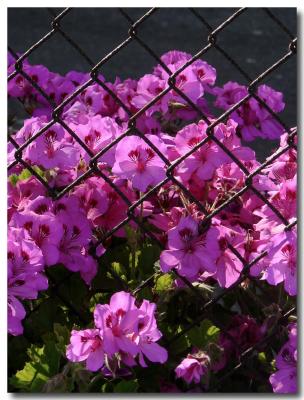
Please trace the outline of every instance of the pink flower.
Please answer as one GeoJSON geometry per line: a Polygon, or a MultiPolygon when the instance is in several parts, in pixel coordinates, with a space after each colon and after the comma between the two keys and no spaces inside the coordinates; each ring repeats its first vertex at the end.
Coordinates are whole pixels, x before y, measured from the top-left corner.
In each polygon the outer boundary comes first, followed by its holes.
{"type": "MultiPolygon", "coordinates": [[[[223,154],[218,147],[211,141],[207,141],[207,142],[184,160],[178,168],[178,174],[184,181],[188,181],[194,173],[196,174],[199,179],[204,180],[212,179],[215,169],[225,161],[225,157],[223,160],[223,154]]],[[[199,122],[198,124],[190,124],[178,132],[175,138],[176,149],[180,156],[187,153],[195,146],[207,137],[206,132],[207,125],[203,122],[199,122]]]]}
{"type": "MultiPolygon", "coordinates": [[[[269,172],[268,176],[277,182],[282,182],[293,179],[297,172],[297,154],[295,149],[291,148],[290,149],[277,158],[266,170],[269,172]]],[[[280,147],[278,151],[281,151],[280,147]]]]}
{"type": "Polygon", "coordinates": [[[23,327],[21,322],[24,318],[26,314],[25,310],[23,306],[19,300],[15,297],[10,295],[8,297],[8,333],[14,336],[22,335],[23,333],[23,327]]]}
{"type": "MultiPolygon", "coordinates": [[[[255,98],[250,98],[231,114],[231,116],[239,125],[240,131],[244,140],[251,141],[258,137],[266,139],[278,139],[283,132],[283,128],[264,106],[258,102],[255,98]]],[[[247,88],[234,82],[228,82],[221,88],[217,88],[213,91],[217,96],[215,103],[215,105],[225,110],[229,109],[230,107],[238,102],[248,94],[247,88]]],[[[285,106],[282,93],[274,90],[266,85],[259,85],[257,92],[258,97],[264,101],[269,106],[271,110],[277,113],[281,112],[285,106]]]]}
{"type": "MultiPolygon", "coordinates": [[[[117,176],[128,179],[131,181],[134,188],[139,190],[144,193],[150,185],[155,185],[165,178],[164,162],[160,158],[149,146],[143,139],[135,136],[131,136],[122,139],[117,145],[115,155],[115,163],[111,171],[117,176]]],[[[162,154],[166,155],[166,147],[160,139],[153,135],[147,135],[146,137],[155,145],[162,154]]]]}
{"type": "Polygon", "coordinates": [[[241,261],[234,253],[229,247],[228,245],[232,246],[235,250],[239,252],[241,256],[244,256],[244,246],[245,235],[242,231],[238,231],[234,230],[233,230],[223,226],[219,227],[217,232],[218,244],[220,250],[220,254],[215,261],[216,271],[213,276],[219,283],[221,287],[229,287],[236,282],[240,275],[244,267],[241,261]]]}
{"type": "Polygon", "coordinates": [[[181,378],[189,384],[193,381],[197,384],[199,383],[202,377],[207,371],[207,366],[210,360],[208,356],[206,355],[200,359],[190,354],[176,367],[175,371],[177,378],[181,378]]]}
{"type": "MultiPolygon", "coordinates": [[[[8,82],[8,92],[10,96],[15,97],[23,97],[33,95],[37,92],[29,81],[21,75],[19,73],[17,76],[8,82]]],[[[23,69],[38,85],[43,86],[48,78],[50,73],[47,68],[42,65],[37,65],[33,66],[29,64],[27,60],[23,61],[23,69]]],[[[10,72],[13,72],[14,68],[14,64],[12,64],[9,69],[10,72]]]]}
{"type": "MultiPolygon", "coordinates": [[[[49,169],[57,167],[62,169],[76,166],[79,160],[79,153],[76,147],[69,143],[65,139],[65,132],[61,125],[56,123],[40,135],[32,142],[27,146],[24,152],[24,158],[34,164],[49,169]]],[[[44,116],[40,118],[33,118],[26,120],[23,127],[17,133],[14,138],[19,145],[21,145],[34,135],[47,124],[45,117],[44,116]]]]}
{"type": "Polygon", "coordinates": [[[212,227],[208,231],[206,235],[200,235],[198,231],[198,222],[190,216],[187,217],[182,217],[177,226],[168,232],[168,246],[169,250],[162,251],[160,258],[160,267],[163,272],[167,272],[174,268],[175,268],[184,276],[192,280],[196,278],[200,272],[208,271],[214,273],[216,268],[215,261],[219,254],[219,249],[217,243],[218,230],[212,227]]]}
{"type": "Polygon", "coordinates": [[[86,73],[75,71],[69,71],[65,76],[65,78],[71,81],[75,87],[76,87],[82,84],[88,80],[89,80],[90,77],[88,73],[86,73]]]}
{"type": "Polygon", "coordinates": [[[23,333],[23,328],[21,322],[25,315],[25,309],[18,299],[37,299],[39,290],[46,290],[48,286],[47,278],[43,275],[44,262],[42,252],[32,240],[24,229],[10,227],[8,233],[8,321],[8,332],[13,335],[19,335],[23,333]]]}
{"type": "MultiPolygon", "coordinates": [[[[89,118],[85,124],[76,125],[74,129],[76,134],[79,136],[92,152],[94,154],[96,154],[110,143],[117,137],[122,133],[121,129],[112,118],[108,117],[102,118],[99,114],[89,118]]],[[[100,162],[104,162],[111,166],[113,165],[115,158],[115,146],[114,146],[109,150],[102,156],[99,159],[100,162]]],[[[91,157],[87,153],[80,145],[80,150],[84,160],[88,163],[91,157]]]]}
{"type": "MultiPolygon", "coordinates": [[[[116,100],[106,91],[98,84],[93,84],[83,91],[80,96],[82,100],[87,107],[88,111],[91,115],[101,114],[103,117],[107,116],[111,116],[117,111],[118,107],[116,100]]],[[[107,87],[115,92],[115,84],[108,82],[106,82],[107,87]]],[[[106,80],[100,76],[99,79],[104,82],[106,80]]]]}
{"type": "Polygon", "coordinates": [[[83,254],[91,239],[92,233],[89,223],[82,213],[77,213],[72,216],[66,213],[62,213],[57,220],[62,224],[63,230],[63,235],[58,246],[60,252],[59,261],[72,271],[77,271],[81,270],[84,256],[83,254]]]}
{"type": "Polygon", "coordinates": [[[62,169],[67,168],[75,167],[79,160],[79,153],[76,147],[69,143],[64,139],[65,133],[64,129],[58,124],[54,124],[53,126],[39,136],[34,142],[34,144],[29,153],[29,158],[34,164],[39,165],[47,169],[49,169],[57,167],[62,169]]]}
{"type": "Polygon", "coordinates": [[[85,210],[87,217],[93,224],[95,226],[99,225],[97,219],[103,215],[107,210],[109,206],[106,194],[102,187],[104,185],[104,181],[102,179],[94,178],[89,178],[75,189],[74,193],[78,198],[83,209],[85,210]]]}
{"type": "Polygon", "coordinates": [[[42,274],[44,266],[43,257],[42,253],[39,247],[32,241],[30,237],[24,229],[16,228],[10,228],[8,235],[8,290],[10,295],[24,299],[36,299],[38,295],[38,291],[47,289],[48,283],[46,277],[42,274]]]}
{"type": "Polygon", "coordinates": [[[66,110],[64,111],[63,116],[66,123],[73,129],[71,130],[75,130],[75,128],[72,124],[84,124],[88,123],[89,119],[89,116],[87,108],[85,104],[79,101],[75,101],[71,106],[67,106],[66,110]]]}
{"type": "Polygon", "coordinates": [[[80,331],[72,330],[71,334],[70,343],[67,347],[66,351],[66,355],[69,360],[73,362],[77,362],[86,361],[86,368],[91,371],[96,371],[100,369],[104,364],[104,357],[103,342],[102,338],[98,329],[88,329],[80,331]]]}
{"type": "MultiPolygon", "coordinates": [[[[22,127],[13,137],[17,144],[20,145],[24,144],[28,140],[45,125],[46,121],[45,116],[40,118],[30,118],[25,120],[22,127]]],[[[36,147],[33,142],[27,146],[23,154],[23,156],[26,160],[30,159],[30,155],[33,153],[32,149],[36,147]]],[[[7,155],[12,162],[14,158],[14,154],[16,150],[14,146],[12,146],[11,154],[7,155]]]]}
{"type": "MultiPolygon", "coordinates": [[[[97,267],[97,263],[95,259],[90,255],[87,249],[83,250],[82,251],[82,257],[80,260],[82,264],[79,271],[81,277],[87,285],[91,285],[92,280],[94,279],[96,275],[98,270],[97,267]]],[[[96,248],[96,256],[100,256],[105,253],[106,249],[100,243],[98,251],[96,248]]]]}
{"type": "MultiPolygon", "coordinates": [[[[167,65],[168,67],[173,66],[180,63],[181,65],[186,63],[187,61],[191,59],[191,54],[184,52],[176,50],[172,50],[167,52],[161,56],[161,61],[167,65]]],[[[162,66],[161,65],[157,65],[153,70],[153,74],[157,76],[162,77],[165,72],[162,66]]]]}
{"type": "Polygon", "coordinates": [[[54,203],[53,210],[56,216],[56,220],[62,224],[63,231],[63,235],[58,246],[60,252],[59,261],[65,265],[65,267],[72,271],[78,271],[88,285],[95,276],[97,272],[97,267],[96,262],[88,253],[88,248],[91,241],[93,239],[91,225],[85,214],[85,211],[81,208],[79,199],[73,194],[54,203]]]}
{"type": "Polygon", "coordinates": [[[289,324],[289,339],[287,343],[282,347],[276,359],[276,367],[278,370],[270,376],[269,380],[275,393],[297,393],[297,324],[289,324]]]}
{"type": "Polygon", "coordinates": [[[138,348],[135,342],[135,335],[138,334],[137,321],[140,314],[135,304],[135,298],[128,293],[124,292],[118,292],[112,296],[109,305],[97,305],[94,311],[94,316],[95,326],[103,331],[104,348],[106,353],[111,356],[121,350],[134,356],[138,353],[138,348]]]}
{"type": "MultiPolygon", "coordinates": [[[[128,79],[127,79],[123,81],[116,81],[115,84],[115,93],[117,96],[130,111],[136,113],[137,109],[133,104],[133,99],[136,94],[137,84],[138,84],[136,80],[128,79]]],[[[129,117],[125,110],[124,111],[123,107],[119,107],[117,111],[118,117],[120,121],[127,121],[129,117]]]]}
{"type": "MultiPolygon", "coordinates": [[[[58,105],[70,94],[74,92],[76,86],[70,80],[58,74],[50,73],[51,77],[46,83],[44,87],[45,92],[51,97],[54,102],[58,105]]],[[[37,96],[38,100],[39,101],[44,104],[45,100],[38,92],[37,96]]]]}
{"type": "MultiPolygon", "coordinates": [[[[199,59],[192,63],[177,75],[176,84],[174,84],[188,96],[194,103],[204,94],[204,90],[210,86],[214,85],[216,78],[216,70],[206,62],[199,59]]],[[[174,72],[184,65],[191,57],[191,55],[183,52],[173,50],[166,53],[160,59],[167,65],[171,72],[174,72]]],[[[154,74],[167,81],[168,79],[168,74],[159,64],[154,70],[154,74]]],[[[173,96],[177,96],[177,94],[173,92],[173,96]]],[[[184,99],[180,100],[184,103],[184,99]]]]}
{"type": "Polygon", "coordinates": [[[268,249],[268,253],[266,259],[262,260],[261,264],[252,269],[251,272],[254,276],[262,273],[261,279],[265,280],[272,285],[277,285],[280,283],[284,282],[284,287],[287,293],[291,296],[297,295],[297,237],[295,229],[288,231],[282,231],[283,227],[279,232],[271,236],[266,245],[263,246],[263,249],[268,249]]]}
{"type": "Polygon", "coordinates": [[[62,225],[49,213],[42,215],[37,214],[32,211],[24,212],[14,215],[10,223],[13,226],[24,228],[32,239],[41,250],[43,254],[45,263],[47,265],[53,265],[57,263],[59,258],[59,251],[58,246],[63,234],[62,225]]]}
{"type": "Polygon", "coordinates": [[[151,361],[163,363],[167,360],[167,351],[156,343],[162,335],[158,329],[154,314],[156,310],[155,304],[148,301],[144,300],[140,308],[135,305],[135,298],[128,293],[123,291],[113,294],[110,300],[110,304],[97,304],[94,311],[94,317],[95,329],[77,332],[72,330],[71,343],[67,348],[67,356],[73,363],[87,359],[87,368],[93,370],[99,369],[103,363],[104,355],[112,366],[116,365],[115,369],[120,369],[121,362],[128,366],[136,366],[135,358],[139,355],[139,362],[141,366],[146,367],[144,356],[151,361]],[[102,356],[102,361],[97,354],[91,354],[94,351],[99,351],[102,356]],[[89,360],[88,356],[90,353],[93,360],[89,360]],[[86,339],[83,339],[84,332],[86,339]],[[96,360],[98,357],[99,363],[96,360]]]}
{"type": "MultiPolygon", "coordinates": [[[[148,103],[160,94],[165,88],[167,86],[165,81],[151,74],[147,74],[140,79],[139,80],[137,86],[136,93],[132,100],[132,104],[136,109],[140,109],[144,107],[148,103]]],[[[166,112],[166,107],[168,95],[166,95],[163,97],[147,111],[147,116],[153,115],[151,114],[159,108],[166,112]]]]}
{"type": "MultiPolygon", "coordinates": [[[[106,233],[125,219],[127,207],[126,203],[114,189],[106,182],[101,178],[93,177],[88,179],[82,184],[77,187],[74,193],[80,200],[81,205],[84,209],[89,220],[95,228],[97,228],[100,233],[106,233]]],[[[133,190],[125,185],[125,181],[121,182],[116,181],[115,184],[124,194],[131,201],[135,199],[135,195],[133,190]]],[[[118,236],[125,236],[124,229],[119,229],[114,234],[118,236]]]]}
{"type": "MultiPolygon", "coordinates": [[[[292,179],[288,180],[283,180],[281,183],[277,184],[275,189],[268,192],[269,196],[269,200],[273,206],[277,209],[283,217],[291,223],[295,220],[297,213],[297,174],[292,179]]],[[[263,231],[265,235],[269,236],[272,230],[277,226],[281,224],[282,221],[266,204],[262,207],[254,211],[254,214],[260,217],[261,219],[256,226],[257,229],[263,231]]]]}
{"type": "Polygon", "coordinates": [[[9,220],[10,220],[15,211],[22,212],[31,200],[35,199],[38,196],[45,196],[46,191],[43,185],[34,177],[30,177],[30,178],[20,181],[14,186],[9,182],[8,187],[8,204],[9,220]]]}
{"type": "Polygon", "coordinates": [[[161,332],[158,330],[156,320],[154,314],[156,310],[156,305],[144,299],[140,308],[139,309],[142,313],[138,319],[138,332],[139,340],[138,344],[139,350],[139,362],[141,366],[145,367],[147,366],[144,360],[143,355],[153,362],[166,363],[168,356],[167,350],[162,347],[156,343],[162,336],[161,332]]]}
{"type": "MultiPolygon", "coordinates": [[[[280,190],[270,192],[271,196],[270,201],[281,213],[286,219],[291,220],[296,217],[297,211],[297,204],[296,200],[297,192],[297,174],[292,179],[284,182],[277,188],[280,190]]],[[[269,214],[269,210],[266,214],[268,216],[269,214]]]]}
{"type": "Polygon", "coordinates": [[[215,102],[215,106],[216,106],[222,109],[226,110],[230,108],[236,103],[243,99],[247,94],[247,90],[246,87],[235,82],[229,82],[225,83],[222,88],[217,87],[213,89],[213,93],[217,95],[216,101],[215,102]]]}

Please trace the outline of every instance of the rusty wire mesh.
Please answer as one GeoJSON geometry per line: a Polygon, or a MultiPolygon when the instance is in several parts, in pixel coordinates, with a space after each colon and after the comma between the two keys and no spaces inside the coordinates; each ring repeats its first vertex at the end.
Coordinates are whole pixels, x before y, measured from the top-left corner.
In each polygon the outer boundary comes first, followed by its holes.
{"type": "MultiPolygon", "coordinates": [[[[163,244],[147,229],[136,215],[136,209],[150,196],[168,182],[173,183],[205,215],[201,229],[207,228],[212,218],[247,191],[250,190],[270,208],[285,226],[286,231],[291,229],[297,222],[290,223],[253,184],[253,178],[290,148],[296,149],[295,138],[297,130],[288,126],[256,93],[257,85],[283,64],[287,63],[292,57],[296,57],[296,48],[297,40],[285,24],[275,16],[269,8],[262,10],[290,40],[287,52],[258,76],[252,78],[218,43],[219,36],[225,34],[226,27],[234,23],[240,15],[251,11],[241,7],[218,26],[212,27],[198,9],[188,9],[208,31],[207,44],[182,66],[173,73],[147,43],[141,38],[140,27],[148,22],[150,17],[157,12],[157,8],[151,9],[134,22],[126,9],[117,9],[130,24],[126,39],[95,64],[83,49],[65,32],[63,24],[65,16],[72,10],[68,7],[57,15],[52,8],[48,11],[52,15],[51,30],[29,48],[20,56],[9,46],[9,51],[15,59],[15,69],[8,77],[9,81],[18,75],[23,76],[47,101],[52,108],[52,117],[50,121],[23,144],[19,146],[9,134],[8,139],[16,149],[15,160],[8,167],[8,171],[18,164],[28,169],[46,188],[51,199],[58,200],[90,176],[100,176],[115,190],[128,207],[125,219],[112,229],[104,234],[97,244],[103,242],[119,229],[131,221],[135,222],[145,235],[155,241],[163,248],[163,244]],[[287,145],[276,152],[250,173],[243,163],[214,136],[214,129],[219,123],[223,122],[237,109],[250,99],[254,99],[272,115],[288,134],[287,145]],[[185,69],[213,48],[219,53],[247,80],[248,94],[212,122],[176,85],[176,79],[185,69]],[[169,91],[174,91],[186,102],[189,107],[197,112],[199,116],[208,126],[207,137],[174,162],[170,162],[148,138],[136,127],[136,120],[169,91]],[[209,141],[212,141],[224,151],[246,176],[245,185],[210,213],[206,209],[174,175],[175,168],[184,160],[209,141]],[[100,81],[98,75],[103,65],[134,40],[168,73],[168,86],[140,110],[133,114],[105,82],[100,81]],[[98,159],[127,135],[136,135],[144,140],[166,165],[166,178],[148,191],[132,204],[123,192],[98,168],[98,159]],[[101,86],[128,115],[128,129],[121,135],[94,155],[87,146],[63,120],[61,116],[64,108],[87,88],[96,83],[101,86]],[[59,35],[74,48],[89,66],[90,78],[72,93],[68,94],[59,105],[23,70],[23,61],[55,35],[59,35]],[[53,189],[22,156],[27,146],[35,140],[55,123],[59,124],[80,144],[90,157],[90,161],[88,170],[59,192],[53,189]]],[[[268,253],[263,252],[248,264],[238,251],[230,245],[231,250],[243,264],[244,268],[238,280],[230,288],[223,289],[209,301],[204,300],[198,318],[169,340],[163,339],[169,348],[171,344],[204,319],[206,312],[224,296],[240,284],[248,277],[250,268],[268,253]]],[[[253,355],[261,342],[243,351],[235,366],[220,379],[219,385],[241,367],[253,355]]],[[[49,280],[58,296],[79,318],[84,323],[88,322],[71,303],[62,297],[57,290],[73,273],[61,281],[54,281],[52,276],[47,273],[49,280]]],[[[131,292],[135,295],[153,282],[155,276],[155,272],[131,292]]],[[[177,277],[183,281],[200,300],[202,294],[185,278],[174,271],[177,277]]],[[[279,321],[286,322],[289,315],[293,313],[294,307],[284,313],[279,321]]],[[[271,340],[276,332],[277,328],[261,340],[264,344],[271,340]]],[[[218,386],[210,389],[216,391],[218,386]]]]}

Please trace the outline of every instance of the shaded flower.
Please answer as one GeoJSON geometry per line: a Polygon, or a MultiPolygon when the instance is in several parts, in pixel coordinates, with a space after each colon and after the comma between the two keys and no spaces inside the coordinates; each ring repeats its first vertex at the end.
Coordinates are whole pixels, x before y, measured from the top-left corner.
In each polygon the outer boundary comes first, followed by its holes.
{"type": "Polygon", "coordinates": [[[176,367],[175,371],[177,378],[181,378],[189,384],[193,381],[194,383],[198,384],[205,373],[207,372],[210,361],[209,357],[205,353],[203,356],[199,357],[190,354],[176,367]]]}

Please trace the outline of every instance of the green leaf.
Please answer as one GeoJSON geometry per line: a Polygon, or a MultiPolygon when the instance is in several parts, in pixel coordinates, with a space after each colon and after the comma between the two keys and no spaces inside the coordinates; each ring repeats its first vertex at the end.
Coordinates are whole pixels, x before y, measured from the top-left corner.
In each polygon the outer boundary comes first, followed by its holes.
{"type": "Polygon", "coordinates": [[[32,175],[32,173],[27,169],[23,169],[21,173],[19,174],[18,179],[19,180],[25,180],[31,177],[32,175]]]}
{"type": "Polygon", "coordinates": [[[267,361],[266,355],[265,352],[262,352],[258,353],[258,359],[261,363],[265,364],[267,361]]]}
{"type": "Polygon", "coordinates": [[[124,380],[115,385],[114,390],[115,393],[132,393],[137,392],[139,386],[137,380],[130,380],[128,381],[124,380]]]}
{"type": "Polygon", "coordinates": [[[124,228],[129,246],[132,248],[136,248],[137,246],[138,234],[137,230],[128,225],[125,225],[124,228]]]}
{"type": "MultiPolygon", "coordinates": [[[[144,288],[140,290],[137,294],[138,301],[139,300],[146,300],[153,301],[153,295],[152,291],[150,287],[144,287],[144,288]]],[[[135,287],[137,286],[135,282],[135,287]]]]}
{"type": "Polygon", "coordinates": [[[37,348],[36,346],[32,346],[29,351],[29,355],[32,360],[38,364],[37,367],[40,371],[44,373],[50,377],[57,373],[59,368],[59,363],[61,356],[55,343],[53,342],[48,342],[41,348],[37,348]]]}
{"type": "Polygon", "coordinates": [[[141,248],[141,250],[138,256],[138,268],[141,272],[141,276],[144,277],[151,275],[152,274],[154,270],[154,266],[155,262],[159,259],[160,254],[160,250],[159,246],[148,243],[149,244],[143,244],[141,248]]]}
{"type": "Polygon", "coordinates": [[[171,274],[165,274],[156,278],[155,289],[156,292],[160,292],[169,290],[172,286],[173,279],[171,274]]]}
{"type": "Polygon", "coordinates": [[[18,179],[18,175],[14,174],[11,174],[8,178],[11,184],[14,186],[17,184],[19,177],[18,179]]]}
{"type": "MultiPolygon", "coordinates": [[[[175,354],[179,354],[185,351],[189,348],[191,343],[190,342],[186,334],[178,338],[179,339],[174,340],[170,346],[170,353],[175,354]]],[[[176,334],[182,331],[182,327],[180,326],[179,326],[176,332],[176,334]]]]}
{"type": "Polygon", "coordinates": [[[214,326],[212,322],[206,319],[204,320],[203,320],[199,326],[196,326],[191,329],[187,334],[187,336],[191,344],[201,349],[205,347],[208,343],[217,341],[220,331],[216,326],[214,326]]]}
{"type": "Polygon", "coordinates": [[[57,342],[57,347],[61,350],[64,355],[65,353],[66,345],[69,343],[70,339],[70,331],[67,327],[57,323],[54,323],[54,332],[57,342]]]}
{"type": "Polygon", "coordinates": [[[45,383],[54,375],[58,372],[61,355],[54,342],[49,342],[40,348],[36,346],[32,345],[28,352],[30,361],[25,364],[24,368],[16,373],[10,380],[10,384],[24,392],[40,392],[45,383]]]}
{"type": "Polygon", "coordinates": [[[126,280],[126,275],[127,273],[125,268],[121,263],[117,262],[112,262],[111,266],[115,274],[119,276],[121,279],[126,280]]]}
{"type": "Polygon", "coordinates": [[[18,370],[22,368],[27,360],[28,359],[26,351],[30,344],[27,339],[23,336],[20,335],[15,337],[10,336],[8,340],[8,354],[9,376],[13,374],[18,370]]]}
{"type": "Polygon", "coordinates": [[[87,294],[88,290],[87,286],[82,279],[79,274],[73,274],[65,284],[65,285],[60,286],[57,290],[60,295],[66,299],[72,304],[74,305],[74,307],[80,311],[81,308],[84,307],[84,299],[87,294]]]}
{"type": "Polygon", "coordinates": [[[105,382],[101,387],[101,392],[104,393],[112,393],[113,391],[113,386],[111,382],[105,382]]]}
{"type": "Polygon", "coordinates": [[[55,298],[44,298],[39,307],[33,312],[29,316],[24,323],[25,331],[27,336],[31,338],[33,342],[37,342],[41,341],[41,337],[47,333],[53,332],[53,324],[56,322],[64,324],[66,323],[66,318],[63,311],[58,302],[55,298]]]}
{"type": "Polygon", "coordinates": [[[40,392],[43,385],[47,382],[48,378],[46,375],[39,373],[32,363],[26,363],[24,369],[17,372],[15,376],[10,379],[10,384],[24,392],[40,392]]]}

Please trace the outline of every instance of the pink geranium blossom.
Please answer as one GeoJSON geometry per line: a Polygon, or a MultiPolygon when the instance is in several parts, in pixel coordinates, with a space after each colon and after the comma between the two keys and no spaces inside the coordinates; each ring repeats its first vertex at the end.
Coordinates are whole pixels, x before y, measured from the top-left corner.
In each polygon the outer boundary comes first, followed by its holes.
{"type": "MultiPolygon", "coordinates": [[[[284,180],[276,186],[275,190],[269,190],[269,200],[279,213],[287,220],[291,223],[291,222],[295,221],[297,210],[297,174],[292,179],[288,180],[284,180]]],[[[263,236],[269,236],[273,230],[276,226],[281,224],[282,220],[265,204],[264,206],[254,212],[254,214],[260,217],[260,221],[256,225],[257,229],[263,231],[263,236]]]]}
{"type": "Polygon", "coordinates": [[[139,340],[138,344],[139,348],[139,361],[141,366],[145,367],[147,366],[144,360],[143,356],[144,356],[153,362],[157,362],[162,363],[166,362],[168,355],[167,350],[162,347],[156,343],[162,336],[161,332],[158,330],[156,320],[154,315],[156,310],[156,304],[150,302],[144,299],[140,308],[141,313],[138,320],[138,336],[139,340]]]}
{"type": "Polygon", "coordinates": [[[245,233],[241,230],[237,231],[222,226],[214,229],[218,229],[217,234],[218,241],[218,245],[220,250],[220,254],[215,261],[216,271],[213,276],[219,283],[221,287],[229,287],[236,282],[240,275],[242,271],[244,266],[242,262],[238,257],[231,249],[232,246],[242,257],[244,254],[244,247],[245,233]]]}
{"type": "Polygon", "coordinates": [[[135,335],[138,334],[137,320],[140,314],[135,304],[135,298],[128,293],[124,292],[118,292],[112,296],[109,305],[97,305],[94,312],[94,319],[96,327],[102,330],[103,334],[105,352],[111,356],[121,350],[134,356],[137,354],[138,350],[137,345],[135,342],[135,335]]]}
{"type": "Polygon", "coordinates": [[[297,238],[295,229],[288,231],[284,231],[282,225],[277,228],[278,233],[273,233],[266,243],[261,248],[261,250],[269,250],[266,258],[261,260],[261,262],[251,268],[251,274],[257,276],[261,274],[261,279],[265,280],[272,285],[277,285],[284,282],[284,287],[287,293],[291,296],[297,295],[297,238]]]}
{"type": "Polygon", "coordinates": [[[35,299],[38,295],[38,291],[47,289],[48,284],[46,277],[42,274],[44,266],[44,261],[42,253],[40,249],[31,239],[26,230],[18,228],[10,228],[8,238],[8,290],[11,295],[24,299],[35,299]]]}
{"type": "Polygon", "coordinates": [[[186,217],[182,217],[177,226],[168,232],[168,247],[169,249],[162,252],[160,258],[160,267],[163,272],[167,272],[174,268],[183,275],[183,276],[193,280],[198,276],[199,272],[207,271],[211,273],[215,272],[216,267],[215,262],[216,259],[219,254],[219,249],[217,243],[218,232],[215,228],[211,227],[208,231],[206,235],[200,235],[198,229],[198,222],[190,216],[186,217]]]}
{"type": "Polygon", "coordinates": [[[23,334],[22,320],[26,313],[24,308],[19,299],[37,299],[39,291],[47,289],[48,285],[47,278],[43,275],[44,263],[44,259],[41,250],[32,240],[25,229],[10,227],[8,233],[8,321],[8,332],[15,336],[23,334]]]}
{"type": "MultiPolygon", "coordinates": [[[[225,161],[225,157],[223,160],[223,154],[217,146],[210,140],[202,146],[184,160],[178,168],[178,175],[181,176],[183,180],[189,180],[192,174],[196,174],[200,180],[207,180],[211,179],[217,167],[225,161]]],[[[203,121],[198,124],[190,124],[177,133],[175,140],[176,149],[179,155],[181,156],[188,153],[191,149],[203,140],[207,138],[206,132],[207,126],[203,121]]]]}
{"type": "Polygon", "coordinates": [[[136,365],[135,357],[139,356],[139,362],[142,367],[146,367],[144,356],[151,361],[163,363],[168,359],[167,351],[156,343],[162,336],[157,327],[155,316],[156,307],[154,303],[144,300],[139,308],[136,306],[134,297],[128,293],[122,291],[112,295],[109,304],[97,304],[94,311],[94,320],[95,328],[83,331],[72,331],[71,336],[70,343],[67,348],[67,357],[70,361],[75,362],[87,360],[87,369],[94,370],[100,369],[103,365],[105,356],[113,365],[122,362],[128,366],[132,366],[136,365]]]}
{"type": "MultiPolygon", "coordinates": [[[[141,138],[134,136],[123,138],[117,145],[115,155],[115,163],[111,171],[117,176],[128,179],[132,182],[133,187],[143,192],[145,192],[149,186],[158,184],[165,176],[164,163],[151,147],[141,138]]],[[[147,135],[146,137],[153,143],[163,155],[166,155],[166,147],[160,139],[153,135],[147,135]]]]}
{"type": "Polygon", "coordinates": [[[22,335],[23,331],[22,321],[24,318],[26,314],[25,310],[23,306],[19,300],[15,297],[10,295],[8,295],[8,333],[9,333],[14,336],[22,335]]]}
{"type": "MultiPolygon", "coordinates": [[[[254,98],[250,98],[250,99],[241,104],[230,116],[239,124],[239,128],[243,139],[247,141],[251,141],[258,137],[266,139],[278,139],[283,132],[283,127],[269,112],[263,104],[259,102],[254,98]]],[[[212,91],[217,95],[215,105],[226,110],[244,98],[248,93],[247,88],[234,82],[228,82],[221,88],[217,88],[212,91]]],[[[278,113],[284,109],[285,105],[282,93],[274,90],[266,85],[260,85],[257,90],[257,95],[273,112],[278,113]]]]}
{"type": "Polygon", "coordinates": [[[66,355],[69,360],[73,362],[77,362],[86,361],[86,368],[91,371],[96,371],[100,369],[104,364],[104,357],[103,342],[102,338],[98,329],[88,329],[80,331],[72,330],[71,334],[70,343],[67,347],[66,351],[66,355]]]}
{"type": "Polygon", "coordinates": [[[43,185],[34,177],[30,177],[30,178],[17,182],[15,186],[9,182],[8,187],[8,205],[9,221],[15,211],[22,212],[32,199],[33,200],[38,196],[45,196],[46,191],[43,185]]]}
{"type": "Polygon", "coordinates": [[[197,384],[198,384],[203,376],[207,371],[210,360],[206,353],[199,357],[189,354],[175,369],[176,377],[185,380],[189,385],[192,381],[197,384]]]}
{"type": "Polygon", "coordinates": [[[43,133],[35,140],[35,144],[29,153],[30,160],[37,165],[40,165],[47,169],[58,167],[59,168],[68,168],[76,166],[79,160],[79,153],[76,147],[69,143],[64,139],[65,133],[64,129],[58,124],[54,124],[53,126],[43,133]]]}
{"type": "MultiPolygon", "coordinates": [[[[65,139],[65,131],[60,124],[56,123],[42,133],[32,142],[27,146],[24,152],[24,158],[29,160],[33,164],[49,169],[57,167],[62,169],[76,166],[79,160],[79,152],[75,146],[74,146],[65,139]]],[[[14,138],[19,145],[21,145],[43,128],[47,123],[45,117],[32,118],[26,121],[24,125],[16,134],[14,138]]]]}
{"type": "Polygon", "coordinates": [[[275,393],[284,393],[284,394],[297,392],[297,325],[293,323],[289,325],[289,339],[287,343],[282,347],[279,353],[276,358],[276,365],[277,371],[270,376],[269,380],[275,393]]]}
{"type": "Polygon", "coordinates": [[[51,214],[39,215],[32,211],[18,213],[14,215],[10,223],[13,226],[24,228],[32,239],[41,250],[44,257],[45,265],[52,265],[57,263],[59,259],[59,251],[58,246],[63,234],[63,229],[61,224],[51,214]]]}
{"type": "MultiPolygon", "coordinates": [[[[99,114],[89,118],[85,124],[76,125],[74,130],[91,151],[94,155],[105,147],[121,134],[121,129],[113,119],[109,117],[102,118],[99,114]]],[[[114,146],[109,150],[102,156],[99,159],[100,162],[104,162],[111,166],[113,165],[115,157],[115,146],[114,146]]],[[[90,158],[89,154],[80,146],[80,150],[83,158],[88,164],[90,158]]]]}

